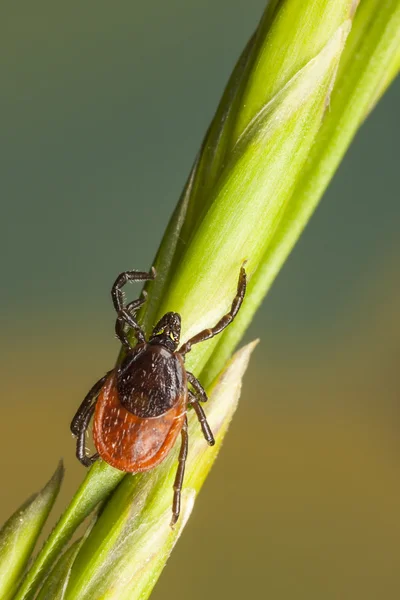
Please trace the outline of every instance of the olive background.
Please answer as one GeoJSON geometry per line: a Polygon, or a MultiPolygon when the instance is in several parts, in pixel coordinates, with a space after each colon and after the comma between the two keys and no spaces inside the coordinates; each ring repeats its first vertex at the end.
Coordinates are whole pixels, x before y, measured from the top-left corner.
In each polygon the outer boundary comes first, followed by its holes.
{"type": "MultiPolygon", "coordinates": [[[[254,29],[265,5],[262,0],[192,0],[35,2],[6,0],[0,4],[1,209],[0,232],[1,287],[0,522],[47,480],[62,455],[68,471],[53,517],[60,512],[85,474],[75,457],[68,423],[88,388],[113,364],[119,348],[113,333],[114,316],[108,291],[117,273],[130,268],[148,268],[235,60],[254,29]]],[[[197,502],[194,513],[155,590],[153,599],[258,598],[323,600],[396,598],[400,592],[400,416],[399,409],[400,315],[398,163],[398,115],[400,84],[396,82],[359,132],[321,204],[279,276],[246,336],[262,338],[245,379],[241,403],[219,458],[197,502]]]]}

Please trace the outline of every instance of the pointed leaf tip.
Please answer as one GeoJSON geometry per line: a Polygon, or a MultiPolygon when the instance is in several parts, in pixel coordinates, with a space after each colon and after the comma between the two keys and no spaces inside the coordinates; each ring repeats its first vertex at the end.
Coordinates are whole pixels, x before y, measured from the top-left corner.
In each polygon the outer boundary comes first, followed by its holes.
{"type": "Polygon", "coordinates": [[[9,600],[13,595],[39,535],[57,496],[63,479],[64,469],[62,461],[60,461],[56,470],[49,481],[42,490],[28,499],[6,522],[0,531],[0,599],[9,600]]]}

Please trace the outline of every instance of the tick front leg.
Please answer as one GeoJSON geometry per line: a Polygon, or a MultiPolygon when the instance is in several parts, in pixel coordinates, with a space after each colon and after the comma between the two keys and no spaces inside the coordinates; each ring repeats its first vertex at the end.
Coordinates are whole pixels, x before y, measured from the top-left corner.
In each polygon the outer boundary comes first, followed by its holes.
{"type": "Polygon", "coordinates": [[[114,282],[111,292],[113,304],[117,314],[117,319],[115,329],[117,336],[123,345],[130,349],[131,347],[125,331],[124,325],[126,324],[134,330],[138,342],[141,343],[145,341],[145,336],[141,327],[137,322],[135,318],[135,313],[146,300],[146,296],[143,292],[143,297],[136,300],[124,307],[124,295],[122,288],[129,282],[136,282],[150,280],[154,280],[156,273],[153,266],[150,273],[135,271],[129,271],[121,273],[114,282]]]}
{"type": "Polygon", "coordinates": [[[212,446],[216,443],[212,432],[203,409],[199,403],[198,398],[189,390],[189,399],[190,397],[189,405],[192,406],[195,411],[200,424],[202,429],[203,434],[208,444],[212,446]]]}
{"type": "Polygon", "coordinates": [[[133,301],[119,311],[116,322],[115,329],[116,334],[121,343],[129,349],[131,349],[131,345],[127,336],[125,329],[126,324],[134,330],[134,334],[140,344],[145,341],[145,336],[142,329],[135,319],[135,312],[146,302],[147,295],[143,292],[144,297],[133,301]]]}
{"type": "Polygon", "coordinates": [[[192,346],[212,338],[223,331],[235,318],[240,308],[244,298],[246,290],[246,273],[243,265],[240,271],[237,290],[237,293],[232,303],[230,311],[220,319],[216,325],[212,328],[203,330],[183,344],[178,351],[179,354],[184,355],[190,351],[192,346]]]}
{"type": "Polygon", "coordinates": [[[188,452],[188,426],[187,417],[185,417],[185,421],[181,431],[181,446],[178,461],[178,467],[173,487],[174,491],[173,500],[171,526],[173,528],[178,520],[181,508],[181,495],[185,469],[185,465],[188,452]]]}
{"type": "Polygon", "coordinates": [[[114,306],[117,313],[118,313],[123,309],[124,305],[124,295],[121,289],[129,282],[136,282],[149,280],[153,280],[156,276],[156,272],[153,266],[150,273],[137,271],[127,271],[120,274],[115,281],[112,287],[111,293],[114,306]]]}

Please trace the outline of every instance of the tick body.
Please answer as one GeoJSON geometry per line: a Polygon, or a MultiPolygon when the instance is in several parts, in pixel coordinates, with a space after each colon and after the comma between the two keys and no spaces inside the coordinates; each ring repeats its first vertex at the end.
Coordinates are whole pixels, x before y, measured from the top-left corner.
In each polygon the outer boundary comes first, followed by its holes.
{"type": "Polygon", "coordinates": [[[229,312],[221,318],[214,327],[203,331],[190,339],[179,348],[181,328],[181,319],[178,313],[166,313],[155,326],[148,342],[134,315],[145,301],[146,295],[124,306],[122,288],[128,281],[143,281],[155,278],[154,268],[150,273],[131,271],[123,273],[116,280],[112,289],[113,304],[117,312],[116,334],[126,349],[126,355],[122,362],[94,385],[83,401],[71,423],[71,430],[77,439],[77,457],[85,466],[89,466],[99,457],[115,468],[125,472],[136,473],[151,470],[164,460],[181,434],[181,445],[174,487],[171,526],[179,519],[181,491],[188,448],[187,412],[189,407],[194,408],[206,440],[210,445],[214,445],[214,439],[200,402],[207,401],[207,395],[201,384],[192,373],[186,371],[184,360],[193,345],[212,338],[228,326],[236,316],[243,301],[246,289],[246,274],[243,266],[240,271],[237,292],[229,312]],[[93,415],[93,438],[97,453],[92,456],[86,456],[85,435],[93,415]],[[138,343],[132,348],[127,335],[129,328],[133,331],[138,343]]]}
{"type": "Polygon", "coordinates": [[[95,445],[102,459],[120,470],[134,473],[148,470],[158,465],[165,457],[174,444],[185,421],[188,392],[186,374],[181,357],[160,346],[141,344],[128,354],[116,374],[112,373],[107,380],[97,400],[94,416],[93,434],[95,445]]]}

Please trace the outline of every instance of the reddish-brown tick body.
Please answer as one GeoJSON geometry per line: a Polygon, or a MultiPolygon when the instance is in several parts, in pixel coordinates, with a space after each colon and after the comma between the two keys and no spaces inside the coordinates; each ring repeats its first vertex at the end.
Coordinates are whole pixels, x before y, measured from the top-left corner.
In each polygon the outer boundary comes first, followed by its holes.
{"type": "Polygon", "coordinates": [[[173,312],[166,313],[155,326],[148,342],[135,316],[136,311],[145,301],[145,296],[125,305],[122,287],[129,281],[141,281],[155,278],[155,270],[150,273],[131,271],[120,274],[112,287],[112,297],[117,316],[115,332],[127,351],[121,364],[109,372],[93,386],[81,404],[71,423],[71,431],[77,439],[76,454],[82,464],[89,466],[99,457],[115,468],[132,473],[147,471],[155,467],[165,459],[180,433],[182,440],[174,486],[172,525],[176,523],[180,512],[180,502],[188,444],[187,410],[190,405],[196,413],[206,440],[210,445],[214,444],[214,438],[200,403],[207,401],[207,395],[201,384],[194,375],[185,369],[184,358],[193,345],[214,337],[232,322],[238,312],[244,298],[246,287],[246,274],[242,265],[239,277],[237,292],[229,312],[221,318],[213,328],[206,329],[188,340],[178,350],[181,328],[180,314],[173,312]],[[92,456],[86,456],[85,437],[93,413],[93,435],[97,453],[92,456]],[[126,327],[131,329],[138,342],[133,349],[127,334],[126,327]]]}
{"type": "Polygon", "coordinates": [[[150,470],[162,462],[171,449],[182,429],[186,415],[188,394],[186,373],[181,356],[161,346],[153,346],[149,344],[140,344],[126,357],[119,368],[108,377],[99,395],[94,413],[93,434],[95,446],[101,458],[114,467],[123,471],[134,473],[150,470]]]}

